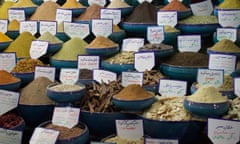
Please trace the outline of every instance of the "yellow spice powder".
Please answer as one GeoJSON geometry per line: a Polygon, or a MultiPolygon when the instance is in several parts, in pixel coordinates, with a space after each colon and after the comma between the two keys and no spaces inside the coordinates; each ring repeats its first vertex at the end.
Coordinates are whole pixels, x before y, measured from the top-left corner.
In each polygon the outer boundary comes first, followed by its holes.
{"type": "Polygon", "coordinates": [[[20,28],[20,23],[15,19],[11,21],[8,25],[8,31],[18,31],[20,28]]]}
{"type": "Polygon", "coordinates": [[[0,8],[0,19],[8,19],[8,8],[9,8],[15,4],[15,2],[9,1],[5,1],[0,8]]]}
{"type": "Polygon", "coordinates": [[[16,7],[14,8],[19,7],[37,7],[36,3],[35,5],[31,0],[19,0],[11,7],[16,7]]]}
{"type": "Polygon", "coordinates": [[[86,7],[82,5],[82,4],[75,0],[68,0],[60,7],[63,8],[67,8],[65,9],[74,8],[84,8],[86,7]]]}
{"type": "Polygon", "coordinates": [[[13,40],[6,35],[4,33],[0,32],[0,42],[8,42],[13,40]]]}

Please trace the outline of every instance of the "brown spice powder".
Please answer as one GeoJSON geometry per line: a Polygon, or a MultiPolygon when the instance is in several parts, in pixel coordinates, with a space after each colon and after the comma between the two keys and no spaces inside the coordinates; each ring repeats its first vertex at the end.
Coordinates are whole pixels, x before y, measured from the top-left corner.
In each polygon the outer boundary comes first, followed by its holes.
{"type": "Polygon", "coordinates": [[[100,9],[104,7],[102,7],[96,4],[94,4],[90,6],[83,12],[85,13],[81,14],[78,18],[75,19],[78,20],[84,20],[88,21],[94,19],[99,19],[100,17],[100,9]]]}
{"type": "Polygon", "coordinates": [[[90,44],[85,47],[90,48],[109,48],[116,47],[117,45],[116,43],[109,39],[102,36],[97,36],[90,44]]]}

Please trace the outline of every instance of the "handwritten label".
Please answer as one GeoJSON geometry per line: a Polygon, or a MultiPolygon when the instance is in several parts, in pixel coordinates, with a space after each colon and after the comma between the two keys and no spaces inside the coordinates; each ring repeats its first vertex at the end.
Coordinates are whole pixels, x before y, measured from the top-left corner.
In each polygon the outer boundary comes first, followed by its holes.
{"type": "Polygon", "coordinates": [[[0,105],[1,107],[0,112],[0,116],[13,109],[17,107],[18,103],[19,95],[19,93],[9,91],[5,90],[0,90],[0,105]]]}
{"type": "Polygon", "coordinates": [[[100,83],[105,82],[103,83],[108,83],[112,81],[116,81],[117,79],[117,75],[116,73],[104,70],[93,70],[93,79],[100,83]]]}
{"type": "Polygon", "coordinates": [[[168,25],[172,27],[175,27],[177,23],[177,12],[175,11],[158,11],[157,16],[157,23],[158,25],[162,25],[163,26],[168,25]]]}
{"type": "Polygon", "coordinates": [[[25,14],[24,10],[20,10],[8,9],[8,18],[10,22],[15,19],[16,20],[20,22],[20,21],[24,21],[25,19],[25,14]]]}
{"type": "Polygon", "coordinates": [[[239,97],[240,97],[240,78],[234,78],[234,94],[239,97]]]}
{"type": "Polygon", "coordinates": [[[162,26],[150,26],[148,27],[147,28],[147,37],[148,41],[152,44],[160,44],[164,39],[164,27],[162,26]]]}
{"type": "Polygon", "coordinates": [[[55,144],[59,135],[60,132],[52,129],[49,129],[40,127],[36,127],[34,130],[34,131],[29,143],[32,144],[55,144]]]}
{"type": "Polygon", "coordinates": [[[40,30],[39,30],[41,35],[45,33],[45,32],[49,32],[53,35],[55,35],[57,31],[57,22],[55,21],[40,21],[40,30]]]}
{"type": "Polygon", "coordinates": [[[159,93],[163,96],[185,96],[187,91],[187,82],[185,81],[172,80],[164,79],[160,79],[159,86],[159,93]]]}
{"type": "Polygon", "coordinates": [[[183,36],[178,36],[178,50],[181,52],[198,52],[201,48],[201,36],[199,35],[187,35],[183,36]]]}
{"type": "Polygon", "coordinates": [[[48,42],[47,41],[43,41],[36,40],[32,41],[30,49],[30,54],[31,58],[36,59],[37,59],[44,55],[45,54],[46,54],[48,46],[48,42]]]}
{"type": "Polygon", "coordinates": [[[213,6],[211,0],[207,0],[205,1],[192,4],[190,4],[191,9],[194,15],[199,16],[210,16],[212,14],[213,10],[213,6]]]}
{"type": "Polygon", "coordinates": [[[50,80],[54,82],[55,81],[55,77],[56,69],[55,67],[47,67],[39,66],[35,66],[34,78],[36,79],[38,77],[46,77],[50,80]]]}
{"type": "Polygon", "coordinates": [[[121,20],[121,10],[119,9],[101,9],[100,14],[100,18],[103,19],[112,19],[113,20],[113,24],[117,25],[121,20]]]}
{"type": "Polygon", "coordinates": [[[140,4],[144,2],[145,1],[149,2],[150,3],[153,1],[151,0],[137,0],[140,4]]]}
{"type": "Polygon", "coordinates": [[[142,86],[143,82],[143,73],[141,72],[122,72],[121,84],[125,87],[131,84],[138,84],[142,86]]]}
{"type": "Polygon", "coordinates": [[[197,81],[200,85],[205,86],[213,86],[217,88],[223,84],[224,78],[224,72],[223,70],[219,70],[203,69],[198,69],[197,77],[197,81]]]}
{"type": "Polygon", "coordinates": [[[217,28],[217,40],[220,41],[224,39],[228,39],[234,42],[237,40],[237,29],[227,28],[217,28]]]}
{"type": "Polygon", "coordinates": [[[60,81],[65,84],[72,84],[72,85],[76,83],[78,81],[79,75],[79,70],[77,69],[66,68],[62,68],[60,71],[60,81]]]}
{"type": "Polygon", "coordinates": [[[227,120],[215,119],[209,118],[208,121],[208,136],[213,143],[216,144],[221,144],[219,143],[226,144],[235,144],[239,141],[240,129],[240,123],[237,121],[231,121],[227,120]]]}
{"type": "Polygon", "coordinates": [[[3,144],[21,144],[22,138],[22,133],[21,131],[17,131],[13,130],[0,128],[0,143],[3,144]]]}
{"type": "Polygon", "coordinates": [[[235,71],[236,65],[236,58],[237,60],[236,56],[232,55],[216,54],[210,54],[209,59],[209,64],[208,68],[211,69],[213,69],[224,70],[224,74],[226,75],[230,75],[231,73],[235,71]]]}
{"type": "Polygon", "coordinates": [[[7,20],[0,20],[0,32],[5,33],[7,32],[8,22],[7,20]]]}
{"type": "Polygon", "coordinates": [[[52,121],[52,122],[54,125],[63,126],[68,128],[72,128],[78,124],[78,122],[80,110],[79,108],[67,107],[55,107],[54,110],[52,121]]]}
{"type": "Polygon", "coordinates": [[[228,10],[218,10],[218,16],[219,24],[223,27],[229,27],[238,28],[240,25],[240,10],[232,10],[234,11],[228,10]]]}
{"type": "Polygon", "coordinates": [[[87,69],[91,70],[95,69],[99,69],[100,61],[100,57],[98,56],[93,56],[79,55],[78,58],[78,69],[87,69]]]}
{"type": "Polygon", "coordinates": [[[112,33],[113,29],[113,20],[109,19],[93,19],[92,22],[92,32],[93,32],[95,36],[102,36],[107,37],[112,33]]]}
{"type": "Polygon", "coordinates": [[[0,61],[1,61],[0,65],[0,69],[5,70],[9,72],[11,72],[14,67],[15,67],[16,63],[16,53],[12,53],[4,52],[5,53],[0,53],[0,61]]]}
{"type": "Polygon", "coordinates": [[[64,22],[64,32],[71,37],[71,38],[76,37],[83,39],[89,35],[89,24],[84,24],[74,23],[68,22],[64,22]]]}
{"type": "Polygon", "coordinates": [[[122,50],[123,51],[133,51],[137,52],[140,48],[141,47],[145,46],[144,45],[144,39],[142,38],[126,38],[128,39],[123,39],[122,50]]]}
{"type": "Polygon", "coordinates": [[[136,70],[140,72],[144,72],[146,70],[150,70],[154,67],[155,63],[155,57],[154,52],[138,52],[134,53],[134,66],[136,70]]]}
{"type": "Polygon", "coordinates": [[[170,139],[161,139],[149,138],[145,138],[145,144],[178,144],[178,140],[170,139]]]}
{"type": "Polygon", "coordinates": [[[99,5],[103,7],[106,5],[106,0],[88,0],[88,3],[91,7],[91,5],[95,4],[99,5]]]}
{"type": "Polygon", "coordinates": [[[63,21],[67,22],[71,22],[72,20],[72,11],[70,10],[64,9],[60,9],[58,8],[56,12],[56,20],[58,23],[65,22],[63,21]]]}
{"type": "Polygon", "coordinates": [[[143,121],[141,120],[137,120],[138,119],[134,120],[116,120],[116,124],[117,136],[121,137],[119,138],[134,140],[138,140],[143,137],[144,133],[143,132],[143,121]]]}
{"type": "Polygon", "coordinates": [[[56,0],[42,0],[45,2],[49,1],[56,2],[58,1],[56,0]]]}
{"type": "Polygon", "coordinates": [[[19,31],[20,33],[25,32],[29,32],[33,35],[35,35],[37,32],[37,21],[21,21],[20,24],[20,30],[19,31]]]}

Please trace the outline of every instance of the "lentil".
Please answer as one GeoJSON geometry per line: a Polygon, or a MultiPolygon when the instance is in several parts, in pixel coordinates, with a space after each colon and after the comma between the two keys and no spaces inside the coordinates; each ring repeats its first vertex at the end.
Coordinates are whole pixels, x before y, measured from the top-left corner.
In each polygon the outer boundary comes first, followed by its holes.
{"type": "Polygon", "coordinates": [[[118,144],[144,144],[144,138],[143,137],[139,139],[135,140],[127,139],[120,138],[119,136],[113,136],[115,137],[108,138],[105,140],[103,141],[106,142],[118,144]]]}
{"type": "Polygon", "coordinates": [[[123,51],[119,53],[112,57],[105,60],[105,62],[111,63],[114,64],[133,64],[134,62],[134,52],[132,51],[127,52],[129,51],[123,51]]]}
{"type": "Polygon", "coordinates": [[[20,79],[19,79],[8,72],[4,70],[0,70],[0,76],[1,74],[0,81],[0,85],[7,84],[15,83],[20,81],[20,79]]]}
{"type": "Polygon", "coordinates": [[[86,46],[88,48],[109,48],[116,47],[119,45],[117,44],[111,40],[105,37],[101,36],[97,36],[91,43],[86,46]]]}
{"type": "Polygon", "coordinates": [[[218,20],[216,16],[191,16],[187,18],[179,21],[179,24],[218,24],[218,20]]]}
{"type": "Polygon", "coordinates": [[[24,58],[24,59],[19,60],[16,65],[11,72],[17,73],[21,73],[34,72],[35,68],[35,66],[44,66],[44,65],[40,60],[28,58],[24,58]]]}
{"type": "Polygon", "coordinates": [[[170,10],[175,11],[173,10],[178,11],[185,11],[190,9],[188,8],[178,0],[172,0],[172,1],[162,8],[159,10],[170,10]]]}
{"type": "Polygon", "coordinates": [[[224,39],[218,42],[212,47],[211,46],[210,50],[221,52],[234,53],[236,53],[234,52],[238,53],[240,52],[240,48],[233,42],[232,41],[227,39],[224,39]]]}
{"type": "Polygon", "coordinates": [[[49,32],[46,32],[38,38],[38,40],[47,41],[51,44],[54,44],[61,43],[63,42],[49,32]]]}
{"type": "Polygon", "coordinates": [[[100,17],[100,11],[102,7],[96,4],[92,4],[94,5],[89,6],[80,16],[75,19],[78,20],[83,20],[88,21],[94,19],[99,19],[100,17]]]}
{"type": "Polygon", "coordinates": [[[8,42],[13,40],[6,35],[4,33],[0,32],[0,42],[8,42]]]}
{"type": "Polygon", "coordinates": [[[22,123],[23,119],[21,117],[12,112],[7,112],[9,113],[5,113],[5,114],[0,116],[0,126],[1,128],[5,128],[7,129],[12,128],[20,124],[21,121],[22,123]]]}

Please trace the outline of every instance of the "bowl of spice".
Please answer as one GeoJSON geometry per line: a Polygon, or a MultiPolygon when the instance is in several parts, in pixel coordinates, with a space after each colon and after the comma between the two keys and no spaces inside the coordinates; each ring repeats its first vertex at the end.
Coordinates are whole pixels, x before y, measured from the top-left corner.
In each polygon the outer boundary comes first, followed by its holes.
{"type": "Polygon", "coordinates": [[[12,39],[8,37],[8,36],[1,32],[0,33],[0,52],[7,48],[9,46],[12,41],[12,39]]]}
{"type": "Polygon", "coordinates": [[[108,136],[104,138],[101,140],[102,142],[112,144],[112,143],[119,144],[127,144],[131,143],[132,144],[132,143],[137,144],[144,144],[144,137],[142,137],[138,139],[130,139],[122,138],[116,135],[112,135],[108,136]]]}
{"type": "MultiPolygon", "coordinates": [[[[234,43],[239,47],[240,47],[240,29],[238,29],[237,32],[237,39],[234,43]]],[[[213,41],[215,45],[218,41],[219,42],[218,38],[217,40],[217,34],[215,31],[213,35],[213,41]]]]}
{"type": "Polygon", "coordinates": [[[218,11],[220,10],[235,11],[240,10],[240,5],[238,0],[223,0],[225,1],[221,0],[222,1],[218,3],[221,3],[215,7],[214,11],[214,15],[218,16],[218,11]]]}
{"type": "Polygon", "coordinates": [[[52,100],[59,103],[65,103],[77,101],[81,100],[81,98],[85,95],[86,89],[85,85],[81,84],[82,83],[74,84],[69,84],[53,83],[54,84],[50,84],[46,89],[46,95],[52,100]]]}
{"type": "Polygon", "coordinates": [[[19,34],[20,24],[16,19],[13,20],[8,23],[8,25],[6,35],[12,39],[16,39],[17,38],[19,34]]]}
{"type": "Polygon", "coordinates": [[[18,89],[20,87],[21,83],[21,79],[20,79],[16,77],[10,73],[4,70],[0,70],[0,76],[1,74],[0,81],[0,89],[8,90],[12,90],[14,91],[18,89]]]}
{"type": "Polygon", "coordinates": [[[23,131],[25,127],[25,122],[23,118],[15,113],[16,112],[11,111],[9,112],[8,112],[0,116],[0,127],[6,129],[21,131],[23,131]]]}
{"type": "Polygon", "coordinates": [[[62,126],[53,125],[51,121],[47,121],[42,123],[37,127],[42,127],[48,129],[50,129],[54,130],[59,131],[59,135],[57,139],[56,144],[86,144],[88,140],[89,136],[89,131],[87,125],[82,122],[80,122],[75,126],[73,128],[69,128],[62,126]]]}
{"type": "Polygon", "coordinates": [[[186,98],[184,101],[184,108],[188,111],[195,115],[201,116],[204,117],[217,117],[222,116],[227,113],[229,108],[230,104],[227,97],[222,95],[215,87],[211,86],[202,86],[193,94],[187,97],[186,98]]]}
{"type": "Polygon", "coordinates": [[[154,96],[155,96],[154,93],[147,91],[139,85],[137,84],[130,84],[121,90],[120,92],[113,96],[112,101],[115,106],[123,110],[130,111],[141,111],[151,106],[155,99],[154,96]]]}

